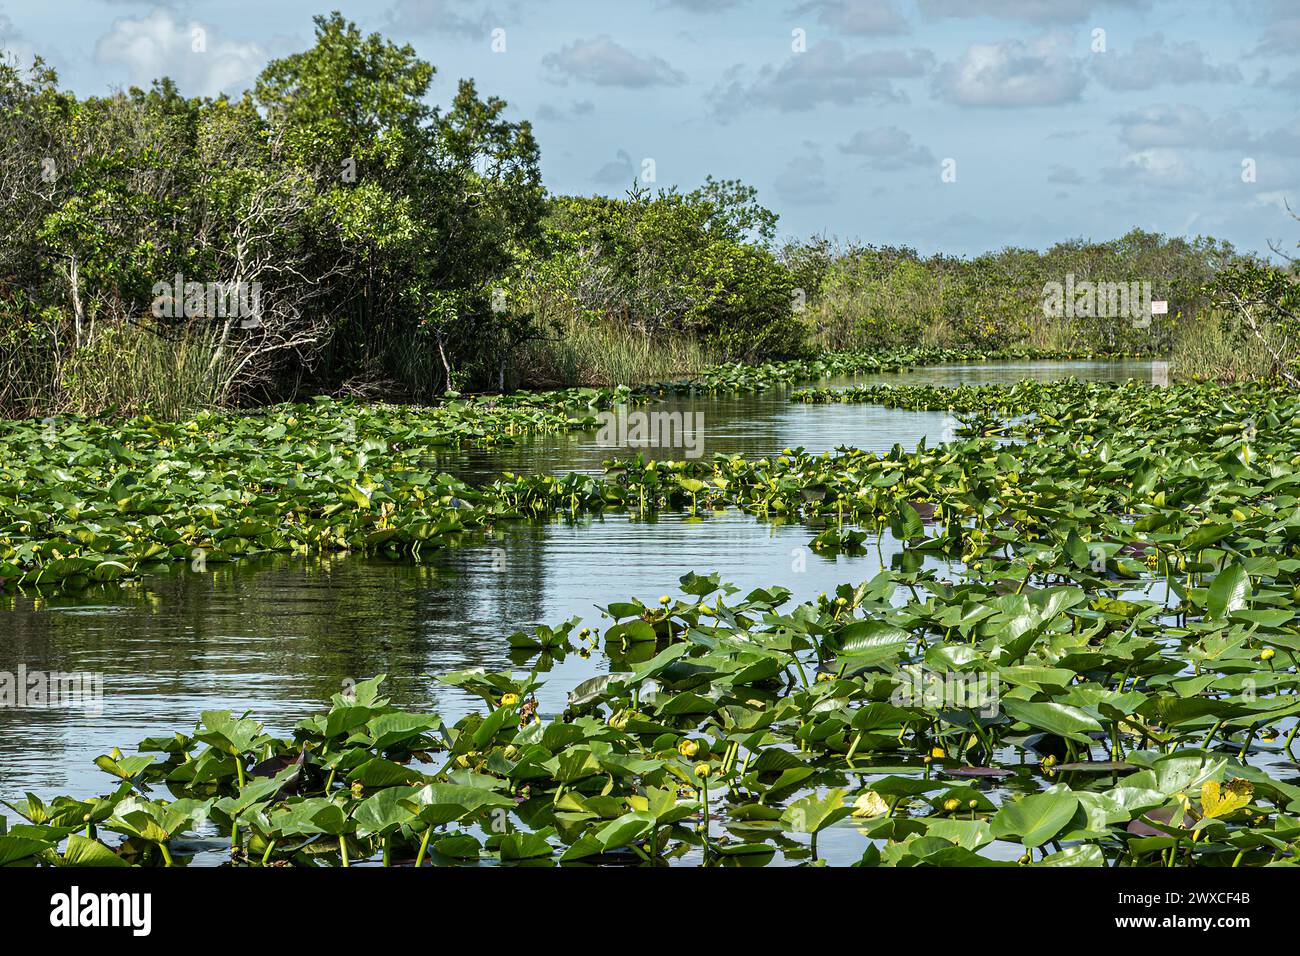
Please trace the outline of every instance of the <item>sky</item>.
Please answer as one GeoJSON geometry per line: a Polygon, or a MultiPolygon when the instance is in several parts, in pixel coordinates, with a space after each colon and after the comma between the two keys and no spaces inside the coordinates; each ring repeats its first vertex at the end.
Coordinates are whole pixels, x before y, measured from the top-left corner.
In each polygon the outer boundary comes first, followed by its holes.
{"type": "Polygon", "coordinates": [[[555,193],[622,195],[634,182],[692,190],[709,175],[753,184],[762,203],[779,213],[782,237],[813,235],[966,256],[1010,246],[1042,248],[1064,239],[1112,239],[1135,227],[1186,237],[1209,235],[1264,254],[1271,239],[1292,251],[1300,234],[1284,203],[1300,212],[1300,0],[393,0],[172,0],[0,0],[0,49],[23,64],[40,54],[78,95],[96,95],[170,75],[187,95],[236,94],[250,86],[267,61],[311,46],[314,15],[337,9],[364,28],[412,46],[438,69],[430,98],[446,104],[460,78],[473,77],[481,94],[505,98],[513,118],[531,120],[539,141],[544,182],[555,193]]]}

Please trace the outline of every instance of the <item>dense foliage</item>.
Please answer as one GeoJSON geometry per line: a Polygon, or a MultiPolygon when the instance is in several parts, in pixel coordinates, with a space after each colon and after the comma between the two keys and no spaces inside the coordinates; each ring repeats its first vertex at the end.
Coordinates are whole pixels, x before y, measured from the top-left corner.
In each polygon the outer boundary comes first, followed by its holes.
{"type": "Polygon", "coordinates": [[[0,108],[16,136],[5,144],[0,221],[10,239],[0,261],[5,406],[22,412],[68,389],[78,355],[92,354],[97,341],[145,330],[203,353],[194,404],[279,392],[307,377],[336,387],[352,380],[385,383],[392,392],[433,394],[469,372],[509,336],[510,318],[491,309],[491,292],[521,249],[537,239],[543,206],[537,146],[528,123],[503,119],[504,101],[479,96],[472,82],[462,82],[446,110],[426,105],[435,70],[406,47],[367,35],[337,15],[318,18],[316,43],[310,50],[269,63],[252,91],[239,100],[187,99],[168,81],[102,98],[78,99],[57,89],[54,75],[39,64],[28,75],[0,66],[0,108]],[[203,303],[204,288],[217,282],[257,293],[256,315],[203,303]]]}
{"type": "Polygon", "coordinates": [[[1167,354],[1181,326],[1199,319],[1210,302],[1207,287],[1227,265],[1248,259],[1237,254],[1230,245],[1210,239],[1184,240],[1136,230],[1119,239],[1106,242],[1070,241],[1042,251],[1009,248],[967,259],[943,255],[922,257],[914,249],[870,246],[825,251],[825,267],[812,316],[826,344],[833,347],[890,346],[920,343],[997,349],[1019,342],[1047,345],[1084,343],[1089,350],[1167,354]],[[1049,290],[1088,283],[1146,284],[1147,301],[1166,300],[1169,312],[1155,315],[1131,302],[1128,310],[1110,307],[1112,303],[1076,301],[1070,309],[1056,307],[1049,290]]]}
{"type": "Polygon", "coordinates": [[[815,349],[934,346],[991,351],[1015,346],[1164,355],[1213,322],[1217,337],[1196,339],[1189,350],[1238,354],[1242,344],[1265,340],[1272,370],[1292,364],[1294,339],[1279,313],[1295,279],[1210,239],[1169,239],[1137,230],[1113,242],[1064,242],[1042,253],[1017,248],[967,259],[886,247],[841,246],[823,237],[777,244],[777,218],[743,182],[711,178],[694,190],[632,188],[620,197],[548,196],[541,183],[539,149],[529,122],[507,119],[505,103],[464,81],[436,107],[436,70],[413,52],[334,15],[317,18],[314,46],[270,63],[241,98],[188,99],[165,77],[150,87],[78,100],[39,60],[29,71],[0,63],[0,223],[8,239],[0,253],[0,414],[146,411],[173,419],[197,408],[321,393],[422,400],[449,391],[534,385],[627,384],[696,371],[713,360],[767,361],[805,356],[815,349]],[[1171,303],[1167,316],[1045,314],[1045,288],[1069,277],[1079,282],[1149,283],[1151,296],[1171,303]],[[1210,299],[1206,287],[1225,271],[1249,277],[1210,299]]]}

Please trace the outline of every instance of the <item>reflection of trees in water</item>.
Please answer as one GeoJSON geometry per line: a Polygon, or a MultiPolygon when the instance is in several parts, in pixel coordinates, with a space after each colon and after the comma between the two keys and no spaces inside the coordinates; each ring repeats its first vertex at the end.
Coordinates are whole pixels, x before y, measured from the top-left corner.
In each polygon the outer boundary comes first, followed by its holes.
{"type": "MultiPolygon", "coordinates": [[[[218,698],[231,710],[249,709],[258,716],[299,710],[298,701],[323,702],[351,681],[388,673],[388,693],[402,706],[429,706],[436,695],[429,673],[464,667],[509,668],[505,635],[543,622],[546,594],[545,527],[511,521],[491,535],[468,535],[454,547],[427,551],[420,563],[351,556],[299,558],[277,556],[228,564],[212,564],[201,574],[179,565],[126,586],[101,585],[79,595],[45,599],[24,595],[5,597],[0,611],[5,637],[0,644],[0,670],[15,671],[21,662],[32,669],[97,670],[106,673],[106,686],[139,698],[130,709],[137,714],[153,699],[218,698]]],[[[1,754],[16,747],[31,751],[22,729],[61,718],[53,712],[0,710],[1,754]]],[[[198,705],[182,721],[198,718],[198,705]]]]}

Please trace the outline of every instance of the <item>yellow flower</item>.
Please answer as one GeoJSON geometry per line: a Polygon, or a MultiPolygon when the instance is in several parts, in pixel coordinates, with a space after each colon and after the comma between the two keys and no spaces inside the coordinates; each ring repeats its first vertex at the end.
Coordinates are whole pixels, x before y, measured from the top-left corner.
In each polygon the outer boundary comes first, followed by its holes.
{"type": "Polygon", "coordinates": [[[711,771],[710,765],[707,763],[701,763],[695,766],[694,771],[696,776],[702,779],[706,778],[710,775],[711,771]]]}
{"type": "Polygon", "coordinates": [[[664,595],[659,598],[659,603],[666,606],[671,602],[671,598],[667,595],[664,595]]]}
{"type": "Polygon", "coordinates": [[[682,739],[677,746],[678,753],[685,759],[691,759],[697,754],[699,748],[697,743],[689,739],[682,739]]]}
{"type": "Polygon", "coordinates": [[[500,706],[505,707],[509,707],[517,705],[519,701],[518,695],[513,693],[506,693],[501,697],[500,706]]]}
{"type": "Polygon", "coordinates": [[[1264,648],[1260,655],[1261,660],[1268,661],[1274,658],[1275,654],[1275,650],[1272,648],[1264,648]]]}
{"type": "Polygon", "coordinates": [[[882,816],[889,812],[889,807],[885,800],[875,791],[867,790],[856,798],[852,815],[859,818],[882,816]]]}
{"type": "Polygon", "coordinates": [[[944,802],[943,807],[946,812],[954,812],[960,808],[961,804],[959,800],[955,798],[951,798],[944,802]]]}
{"type": "Polygon", "coordinates": [[[946,753],[942,747],[934,747],[931,751],[932,758],[940,760],[945,759],[946,753]]]}

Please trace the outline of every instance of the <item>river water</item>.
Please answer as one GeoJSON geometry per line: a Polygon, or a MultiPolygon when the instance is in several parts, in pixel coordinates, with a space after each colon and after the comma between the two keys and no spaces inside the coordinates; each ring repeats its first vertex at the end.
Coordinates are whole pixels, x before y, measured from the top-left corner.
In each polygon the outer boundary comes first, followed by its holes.
{"type": "MultiPolygon", "coordinates": [[[[130,754],[139,739],[191,728],[203,710],[249,711],[277,734],[288,734],[297,720],[320,711],[345,682],[387,673],[387,692],[400,707],[433,709],[450,722],[476,703],[429,675],[467,667],[527,669],[526,658],[511,659],[507,635],[576,616],[598,621],[600,606],[635,595],[650,604],[662,594],[678,595],[678,580],[686,571],[715,572],[744,591],[776,583],[791,589],[796,602],[876,574],[882,558],[872,549],[862,556],[819,556],[806,547],[813,534],[803,526],[726,512],[703,515],[665,514],[651,521],[620,514],[570,521],[516,522],[427,556],[420,565],[353,557],[310,559],[276,558],[151,576],[131,587],[107,588],[68,598],[0,597],[0,671],[91,672],[103,675],[102,708],[0,709],[0,799],[12,799],[30,790],[44,797],[108,792],[112,780],[93,766],[93,759],[117,745],[130,754]]],[[[779,454],[785,446],[820,451],[849,446],[880,451],[940,440],[953,423],[949,415],[849,404],[790,404],[785,389],[714,398],[677,397],[656,409],[703,414],[703,453],[779,454]]],[[[450,450],[435,467],[477,482],[501,473],[596,471],[618,450],[600,446],[595,431],[529,439],[507,448],[450,450]]],[[[1149,362],[987,363],[945,366],[822,383],[831,385],[883,381],[941,384],[1004,382],[1026,378],[1151,379],[1149,362]]],[[[562,710],[569,688],[604,669],[600,653],[587,660],[573,653],[553,667],[539,696],[543,716],[562,710]]],[[[887,563],[900,551],[887,535],[880,548],[887,563]]]]}

